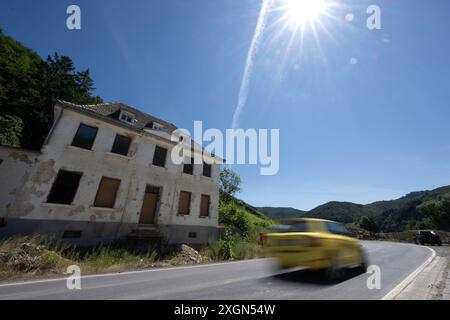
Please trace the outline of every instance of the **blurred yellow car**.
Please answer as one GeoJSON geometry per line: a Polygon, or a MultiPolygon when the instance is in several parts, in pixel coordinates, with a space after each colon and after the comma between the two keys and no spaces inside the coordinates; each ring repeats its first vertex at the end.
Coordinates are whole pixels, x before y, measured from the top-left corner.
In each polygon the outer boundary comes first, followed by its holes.
{"type": "Polygon", "coordinates": [[[308,218],[298,218],[285,221],[283,224],[270,228],[267,232],[261,235],[262,239],[267,255],[276,258],[280,263],[282,268],[305,267],[317,270],[326,270],[331,278],[344,267],[359,267],[362,271],[366,272],[366,257],[362,244],[356,239],[350,237],[350,234],[344,226],[336,222],[327,220],[308,218]]]}

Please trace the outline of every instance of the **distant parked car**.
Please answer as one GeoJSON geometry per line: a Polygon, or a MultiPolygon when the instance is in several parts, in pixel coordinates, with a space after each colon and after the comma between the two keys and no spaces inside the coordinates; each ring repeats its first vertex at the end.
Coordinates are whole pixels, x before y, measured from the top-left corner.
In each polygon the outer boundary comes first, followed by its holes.
{"type": "Polygon", "coordinates": [[[441,240],[440,238],[434,231],[430,230],[420,230],[416,232],[415,239],[416,244],[424,245],[425,244],[435,245],[441,246],[441,240]]]}

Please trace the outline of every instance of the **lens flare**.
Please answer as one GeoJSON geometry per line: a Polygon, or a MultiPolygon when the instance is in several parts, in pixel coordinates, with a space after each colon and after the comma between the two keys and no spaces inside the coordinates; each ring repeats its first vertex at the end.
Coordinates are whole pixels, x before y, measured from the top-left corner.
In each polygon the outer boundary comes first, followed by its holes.
{"type": "Polygon", "coordinates": [[[284,12],[283,19],[287,22],[290,27],[297,28],[300,26],[304,26],[306,23],[311,24],[319,20],[322,15],[326,14],[328,7],[328,0],[283,0],[283,4],[282,4],[280,9],[284,12]]]}

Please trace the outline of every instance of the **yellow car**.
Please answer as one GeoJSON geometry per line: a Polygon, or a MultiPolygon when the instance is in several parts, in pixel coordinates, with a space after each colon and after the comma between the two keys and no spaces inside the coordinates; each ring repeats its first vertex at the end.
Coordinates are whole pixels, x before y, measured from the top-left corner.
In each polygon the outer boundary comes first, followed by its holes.
{"type": "Polygon", "coordinates": [[[356,266],[365,272],[366,268],[366,260],[364,250],[361,244],[357,239],[351,238],[349,233],[344,226],[336,222],[327,220],[308,218],[299,218],[286,221],[281,225],[273,227],[266,233],[261,236],[268,255],[278,259],[283,268],[300,267],[305,267],[317,270],[326,270],[329,277],[331,278],[341,271],[343,267],[356,266]]]}

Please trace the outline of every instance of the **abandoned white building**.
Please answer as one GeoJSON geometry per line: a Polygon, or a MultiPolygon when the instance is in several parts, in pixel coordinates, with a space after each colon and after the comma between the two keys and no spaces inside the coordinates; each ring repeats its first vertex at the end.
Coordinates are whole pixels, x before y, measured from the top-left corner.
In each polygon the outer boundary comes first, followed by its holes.
{"type": "Polygon", "coordinates": [[[40,151],[30,151],[22,149],[0,146],[0,238],[21,234],[47,234],[56,239],[65,239],[82,244],[104,242],[141,234],[163,234],[169,243],[204,244],[216,238],[218,231],[218,204],[219,198],[218,181],[222,159],[207,153],[200,146],[200,152],[213,164],[193,164],[189,160],[178,166],[171,160],[170,152],[177,143],[190,144],[190,137],[181,135],[176,142],[170,137],[177,128],[172,124],[120,103],[93,105],[78,105],[58,100],[54,106],[54,123],[40,151]]]}

